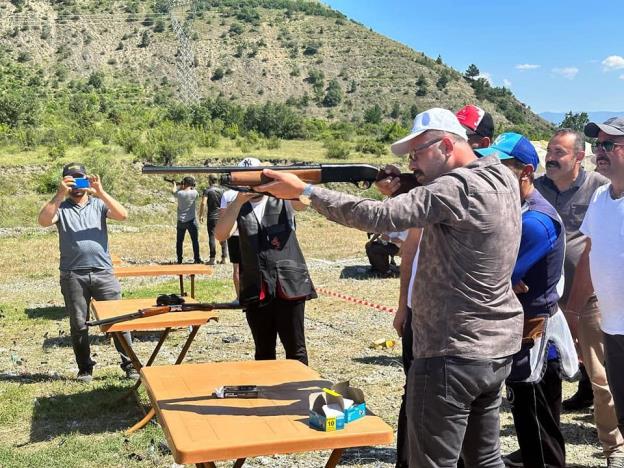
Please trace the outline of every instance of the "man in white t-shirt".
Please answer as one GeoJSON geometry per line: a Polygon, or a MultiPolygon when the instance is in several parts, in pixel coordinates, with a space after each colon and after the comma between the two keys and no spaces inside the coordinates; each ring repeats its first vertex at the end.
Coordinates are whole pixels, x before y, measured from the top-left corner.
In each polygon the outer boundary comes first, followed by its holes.
{"type": "MultiPolygon", "coordinates": [[[[584,131],[586,136],[597,139],[593,149],[596,159],[604,167],[604,175],[610,179],[611,183],[600,187],[595,191],[580,229],[587,237],[585,249],[578,264],[567,308],[569,312],[576,313],[582,309],[592,292],[595,291],[601,310],[601,328],[604,334],[605,360],[607,374],[616,410],[619,430],[624,434],[624,356],[624,288],[622,279],[624,274],[624,117],[610,119],[602,124],[590,123],[586,125],[584,131]]],[[[624,467],[624,458],[618,458],[616,463],[609,466],[624,467]]]]}

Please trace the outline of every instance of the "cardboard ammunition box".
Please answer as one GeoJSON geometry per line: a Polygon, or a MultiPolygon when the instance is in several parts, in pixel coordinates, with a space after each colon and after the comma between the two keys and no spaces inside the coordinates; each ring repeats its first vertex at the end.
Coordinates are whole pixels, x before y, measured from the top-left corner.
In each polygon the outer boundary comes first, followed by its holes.
{"type": "Polygon", "coordinates": [[[345,409],[344,412],[345,424],[354,421],[363,417],[366,415],[366,405],[363,391],[357,388],[351,387],[349,381],[344,381],[336,384],[331,388],[343,397],[353,401],[352,406],[345,409]]]}
{"type": "Polygon", "coordinates": [[[361,418],[366,415],[366,405],[363,391],[350,386],[349,381],[345,381],[333,385],[331,389],[326,389],[322,392],[315,393],[310,395],[309,421],[310,426],[323,431],[330,431],[343,429],[345,424],[361,418]],[[349,400],[353,403],[346,403],[345,400],[349,400]]]}
{"type": "Polygon", "coordinates": [[[337,414],[328,414],[327,405],[338,405],[338,407],[343,409],[343,398],[333,392],[324,391],[311,394],[309,398],[310,407],[309,412],[309,426],[322,431],[334,431],[343,429],[345,424],[344,415],[342,411],[337,414]]]}

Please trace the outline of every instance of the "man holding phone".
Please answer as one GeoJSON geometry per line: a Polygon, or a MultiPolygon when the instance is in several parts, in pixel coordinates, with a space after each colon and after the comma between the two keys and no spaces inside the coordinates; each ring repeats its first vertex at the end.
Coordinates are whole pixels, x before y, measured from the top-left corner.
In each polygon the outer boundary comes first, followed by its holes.
{"type": "MultiPolygon", "coordinates": [[[[120,285],[114,274],[108,245],[107,226],[107,218],[122,221],[127,219],[127,210],[103,189],[101,181],[97,175],[87,175],[84,165],[77,163],[69,163],[63,167],[62,176],[57,192],[53,198],[42,207],[38,217],[39,225],[46,227],[56,224],[59,235],[60,261],[60,284],[67,311],[70,317],[70,326],[73,349],[78,367],[77,380],[90,383],[95,362],[91,359],[87,324],[90,299],[103,300],[121,299],[120,285]]],[[[121,366],[128,378],[138,378],[137,374],[121,345],[115,336],[115,346],[121,357],[121,366]]],[[[125,332],[124,339],[131,345],[131,335],[125,332]]]]}

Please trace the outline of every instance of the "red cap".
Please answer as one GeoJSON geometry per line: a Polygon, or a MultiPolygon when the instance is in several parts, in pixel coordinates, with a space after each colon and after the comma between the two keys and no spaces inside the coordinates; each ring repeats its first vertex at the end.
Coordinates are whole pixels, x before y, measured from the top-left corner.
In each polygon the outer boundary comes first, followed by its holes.
{"type": "Polygon", "coordinates": [[[467,105],[461,109],[455,114],[460,123],[466,128],[482,136],[493,138],[494,128],[493,119],[491,115],[475,105],[467,105]]]}

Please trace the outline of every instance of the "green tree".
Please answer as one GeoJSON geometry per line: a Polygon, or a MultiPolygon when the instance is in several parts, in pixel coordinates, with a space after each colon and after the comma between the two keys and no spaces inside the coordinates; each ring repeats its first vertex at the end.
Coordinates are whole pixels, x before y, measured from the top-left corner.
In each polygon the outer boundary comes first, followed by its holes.
{"type": "Polygon", "coordinates": [[[343,97],[343,92],[340,85],[336,79],[332,79],[329,83],[325,96],[323,100],[323,105],[327,107],[334,107],[338,105],[342,101],[343,97]]]}
{"type": "Polygon", "coordinates": [[[382,119],[382,111],[381,107],[377,104],[376,104],[371,107],[365,110],[364,114],[364,118],[365,122],[375,124],[379,124],[382,119]]]}
{"type": "Polygon", "coordinates": [[[440,90],[444,90],[449,82],[449,78],[447,73],[442,73],[439,78],[436,82],[436,87],[440,90]]]}
{"type": "Polygon", "coordinates": [[[104,76],[101,72],[93,72],[89,77],[87,83],[87,84],[95,89],[98,89],[102,88],[104,76]]]}
{"type": "Polygon", "coordinates": [[[565,114],[563,121],[559,124],[559,128],[569,128],[573,129],[582,133],[585,126],[590,121],[587,112],[574,113],[571,111],[565,114]]]}
{"type": "Polygon", "coordinates": [[[393,102],[392,111],[391,109],[390,116],[391,118],[396,119],[400,116],[401,111],[400,107],[400,103],[398,101],[394,101],[396,102],[393,102]]]}
{"type": "Polygon", "coordinates": [[[149,33],[147,30],[143,32],[139,46],[141,48],[147,48],[149,45],[151,41],[151,38],[149,33]]]}
{"type": "Polygon", "coordinates": [[[469,65],[469,66],[464,74],[465,78],[469,79],[473,79],[477,78],[480,74],[479,68],[474,64],[469,65]]]}
{"type": "Polygon", "coordinates": [[[438,56],[435,62],[436,62],[436,64],[442,65],[443,63],[441,55],[438,55],[438,56]]]}

